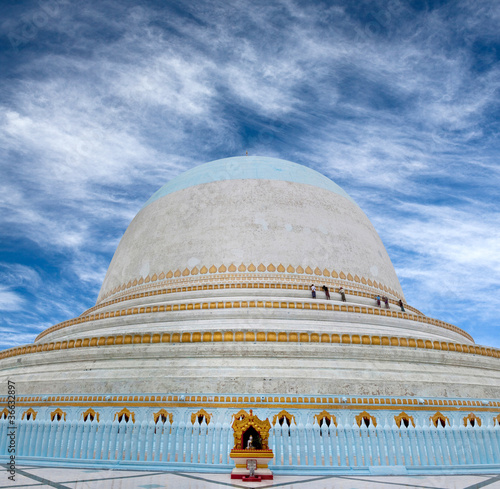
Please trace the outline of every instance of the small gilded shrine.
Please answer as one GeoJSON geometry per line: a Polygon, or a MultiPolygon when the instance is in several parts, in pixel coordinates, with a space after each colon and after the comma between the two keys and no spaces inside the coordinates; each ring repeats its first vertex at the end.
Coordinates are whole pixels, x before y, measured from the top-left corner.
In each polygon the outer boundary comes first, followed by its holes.
{"type": "Polygon", "coordinates": [[[263,421],[253,414],[252,410],[248,413],[242,410],[234,416],[234,420],[232,424],[234,439],[234,446],[230,453],[230,457],[235,461],[235,467],[231,474],[231,479],[239,479],[256,481],[264,479],[273,479],[273,475],[268,467],[268,463],[274,458],[273,452],[269,448],[269,434],[271,427],[269,419],[263,421]]]}

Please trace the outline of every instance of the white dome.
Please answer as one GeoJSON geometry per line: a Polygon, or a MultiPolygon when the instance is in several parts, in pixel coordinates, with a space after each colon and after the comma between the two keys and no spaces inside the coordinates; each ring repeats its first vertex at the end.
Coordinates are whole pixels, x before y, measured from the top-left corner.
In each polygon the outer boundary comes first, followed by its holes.
{"type": "Polygon", "coordinates": [[[381,240],[367,217],[348,195],[331,180],[309,168],[279,159],[259,157],[238,157],[214,161],[195,168],[175,178],[155,193],[133,220],[124,235],[111,262],[98,298],[98,303],[136,288],[147,289],[164,286],[164,280],[180,278],[213,280],[215,274],[229,275],[235,272],[299,277],[305,283],[335,279],[344,280],[346,285],[357,290],[380,292],[393,298],[403,298],[403,293],[392,264],[381,240]]]}

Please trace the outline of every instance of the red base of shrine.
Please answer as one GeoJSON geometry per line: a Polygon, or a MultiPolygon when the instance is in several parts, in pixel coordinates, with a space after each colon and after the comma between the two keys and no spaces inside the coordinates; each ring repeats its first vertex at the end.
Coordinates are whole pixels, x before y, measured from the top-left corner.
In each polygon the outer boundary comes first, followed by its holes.
{"type": "Polygon", "coordinates": [[[262,478],[261,476],[245,476],[240,480],[247,482],[261,482],[262,478]]]}
{"type": "Polygon", "coordinates": [[[273,476],[272,474],[268,475],[260,475],[252,477],[242,474],[231,474],[231,479],[240,479],[243,481],[255,482],[259,482],[262,480],[273,480],[273,476]]]}

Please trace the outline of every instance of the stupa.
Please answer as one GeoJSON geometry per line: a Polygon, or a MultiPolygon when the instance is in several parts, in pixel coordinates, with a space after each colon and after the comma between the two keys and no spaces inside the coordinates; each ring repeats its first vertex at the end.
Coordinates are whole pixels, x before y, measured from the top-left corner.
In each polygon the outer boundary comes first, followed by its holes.
{"type": "MultiPolygon", "coordinates": [[[[125,423],[137,426],[165,423],[181,428],[213,429],[220,445],[234,417],[251,409],[263,420],[269,418],[274,430],[321,430],[340,426],[364,429],[414,427],[496,427],[500,421],[500,350],[475,344],[472,336],[458,327],[425,315],[407,302],[389,256],[372,223],[350,196],[330,179],[308,167],[275,158],[247,156],[223,159],[198,166],[169,181],[147,201],[128,227],[111,261],[95,306],[78,316],[46,329],[32,343],[0,352],[0,414],[7,419],[7,379],[15,382],[17,394],[16,417],[24,423],[125,423]]],[[[481,463],[499,463],[493,450],[481,463]]],[[[40,455],[56,460],[62,452],[43,454],[43,441],[40,455]]],[[[182,456],[186,465],[202,462],[182,456]]],[[[221,453],[220,463],[230,463],[221,453]]]]}

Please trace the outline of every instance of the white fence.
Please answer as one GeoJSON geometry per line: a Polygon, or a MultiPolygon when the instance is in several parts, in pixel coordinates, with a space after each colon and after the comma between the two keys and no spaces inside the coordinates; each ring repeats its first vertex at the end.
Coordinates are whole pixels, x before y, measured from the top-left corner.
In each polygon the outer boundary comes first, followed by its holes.
{"type": "MultiPolygon", "coordinates": [[[[402,422],[401,428],[394,426],[361,427],[348,425],[328,426],[323,423],[321,427],[316,424],[284,426],[276,425],[271,429],[269,441],[275,456],[272,466],[276,469],[298,469],[302,472],[312,468],[330,468],[347,469],[369,467],[429,467],[445,469],[452,466],[500,466],[500,426],[437,427],[421,426],[406,428],[402,422]]],[[[5,420],[0,420],[0,459],[9,458],[13,445],[18,463],[24,459],[82,463],[101,461],[119,462],[124,465],[160,465],[165,467],[182,464],[187,464],[193,467],[209,464],[222,467],[232,464],[228,454],[233,446],[233,432],[228,424],[212,423],[208,424],[160,423],[104,422],[22,421],[14,428],[5,420]]]]}

